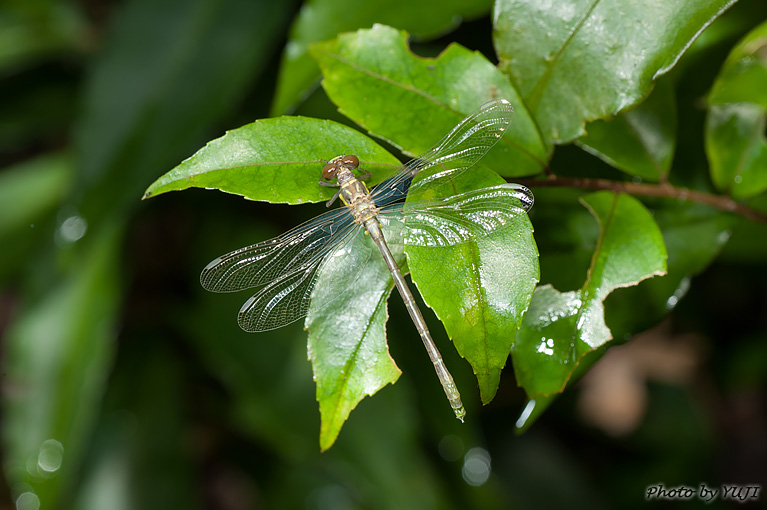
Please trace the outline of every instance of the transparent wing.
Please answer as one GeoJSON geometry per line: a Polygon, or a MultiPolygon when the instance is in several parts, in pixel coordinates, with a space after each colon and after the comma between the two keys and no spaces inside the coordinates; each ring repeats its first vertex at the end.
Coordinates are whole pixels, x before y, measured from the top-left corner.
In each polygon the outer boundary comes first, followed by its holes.
{"type": "Polygon", "coordinates": [[[514,218],[529,211],[532,207],[534,198],[531,191],[526,187],[516,184],[507,183],[500,185],[467,192],[442,200],[418,201],[391,205],[381,211],[382,222],[403,222],[403,240],[406,245],[432,247],[448,246],[458,244],[487,235],[511,222],[514,218]]]}
{"type": "Polygon", "coordinates": [[[372,252],[363,242],[362,228],[357,226],[343,237],[340,243],[334,243],[334,250],[327,251],[322,259],[312,264],[305,264],[299,270],[286,274],[271,282],[245,302],[238,315],[238,322],[241,328],[249,332],[259,332],[278,328],[296,321],[306,316],[313,299],[314,290],[321,278],[323,286],[333,285],[334,293],[325,293],[321,302],[313,304],[318,308],[323,308],[331,304],[333,300],[346,292],[355,282],[372,252]],[[337,267],[344,268],[343,274],[335,275],[337,267]]]}
{"type": "Polygon", "coordinates": [[[377,205],[381,207],[405,198],[416,174],[432,167],[438,167],[434,173],[412,185],[414,187],[421,187],[430,182],[448,177],[455,177],[473,165],[480,159],[500,140],[509,124],[513,113],[512,105],[504,99],[499,99],[487,103],[465,118],[431,149],[408,163],[395,175],[376,186],[372,193],[372,197],[377,205]]]}
{"type": "Polygon", "coordinates": [[[301,270],[292,273],[270,283],[246,301],[238,314],[238,323],[242,329],[248,332],[259,332],[278,328],[305,317],[310,303],[310,298],[321,264],[314,264],[305,267],[301,270]]]}
{"type": "Polygon", "coordinates": [[[263,285],[294,273],[305,273],[311,267],[319,264],[327,254],[337,248],[351,231],[357,227],[349,210],[345,208],[327,212],[275,238],[233,251],[210,262],[203,270],[200,277],[201,284],[207,290],[215,292],[232,292],[263,285]]]}

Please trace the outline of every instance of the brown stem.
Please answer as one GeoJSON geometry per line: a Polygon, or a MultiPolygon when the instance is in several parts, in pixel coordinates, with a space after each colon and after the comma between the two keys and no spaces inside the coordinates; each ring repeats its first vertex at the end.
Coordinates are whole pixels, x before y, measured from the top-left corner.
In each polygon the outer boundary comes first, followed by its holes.
{"type": "Polygon", "coordinates": [[[641,195],[692,201],[708,205],[723,211],[735,213],[751,220],[767,223],[767,215],[739,203],[724,195],[716,195],[672,186],[668,183],[654,184],[628,182],[591,178],[570,178],[551,175],[544,179],[532,179],[514,180],[514,182],[530,187],[569,187],[594,190],[608,190],[618,193],[626,193],[634,195],[641,195]]]}

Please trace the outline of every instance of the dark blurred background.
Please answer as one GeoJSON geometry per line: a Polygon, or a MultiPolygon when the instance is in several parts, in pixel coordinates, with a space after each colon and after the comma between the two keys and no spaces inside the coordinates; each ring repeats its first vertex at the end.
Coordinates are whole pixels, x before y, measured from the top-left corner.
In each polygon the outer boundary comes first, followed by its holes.
{"type": "MultiPolygon", "coordinates": [[[[151,182],[223,132],[271,114],[281,59],[301,2],[185,0],[80,1],[20,0],[0,3],[0,302],[4,486],[0,487],[0,508],[169,509],[331,508],[643,508],[647,486],[754,485],[767,483],[767,270],[767,227],[739,219],[730,221],[729,240],[715,262],[689,281],[689,291],[667,317],[634,317],[628,329],[623,317],[630,294],[618,291],[606,301],[607,319],[619,343],[596,366],[521,435],[515,425],[527,400],[507,365],[496,400],[482,408],[471,369],[453,351],[439,321],[427,313],[431,329],[465,397],[470,418],[462,425],[452,418],[400,299],[390,299],[387,331],[391,354],[404,373],[398,382],[358,405],[330,451],[319,453],[319,415],[301,324],[258,335],[241,332],[235,316],[246,295],[208,295],[198,284],[199,271],[215,256],[283,232],[325,209],[321,204],[299,207],[254,203],[218,192],[193,189],[140,202],[144,190],[151,182]]],[[[683,59],[674,76],[680,119],[678,149],[674,169],[705,166],[702,100],[733,43],[767,16],[765,2],[743,1],[715,23],[724,33],[702,58],[683,59]]],[[[411,41],[416,54],[433,56],[454,40],[494,60],[488,2],[478,2],[473,14],[411,41]]],[[[613,170],[573,146],[557,148],[551,165],[557,172],[601,176],[613,170]]],[[[535,189],[538,202],[532,216],[537,234],[545,237],[559,213],[557,193],[535,189]]],[[[291,113],[346,122],[318,87],[291,113]]],[[[598,227],[583,208],[585,231],[578,251],[590,254],[598,227]]],[[[737,504],[719,499],[708,505],[695,498],[686,505],[724,509],[737,504]]],[[[568,291],[566,279],[546,274],[541,279],[568,291]]],[[[426,1],[426,13],[442,8],[426,1]]]]}

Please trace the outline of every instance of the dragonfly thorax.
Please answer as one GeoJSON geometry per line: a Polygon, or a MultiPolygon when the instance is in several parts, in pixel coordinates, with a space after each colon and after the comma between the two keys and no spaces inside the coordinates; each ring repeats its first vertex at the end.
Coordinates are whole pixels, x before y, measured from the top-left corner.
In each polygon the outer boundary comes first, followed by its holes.
{"type": "Polygon", "coordinates": [[[326,179],[335,179],[340,188],[339,195],[343,203],[349,208],[353,215],[356,223],[363,224],[368,220],[375,217],[380,211],[376,206],[365,183],[356,177],[353,171],[359,168],[359,159],[353,155],[342,155],[331,160],[322,170],[322,177],[326,179]]]}
{"type": "Polygon", "coordinates": [[[340,167],[337,172],[336,178],[340,188],[340,197],[342,201],[351,211],[357,223],[362,224],[367,220],[377,215],[379,211],[371,197],[366,185],[353,174],[351,170],[345,167],[340,167]]]}

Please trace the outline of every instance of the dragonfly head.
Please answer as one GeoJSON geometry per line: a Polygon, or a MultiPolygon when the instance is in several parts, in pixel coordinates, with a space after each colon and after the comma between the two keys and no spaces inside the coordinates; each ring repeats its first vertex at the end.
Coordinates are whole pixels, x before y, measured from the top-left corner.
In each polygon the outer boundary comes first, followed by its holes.
{"type": "Polygon", "coordinates": [[[344,167],[351,171],[357,169],[359,166],[359,160],[357,156],[353,155],[342,155],[344,156],[339,156],[333,159],[324,166],[322,170],[322,177],[327,180],[335,178],[340,167],[344,167]]]}

